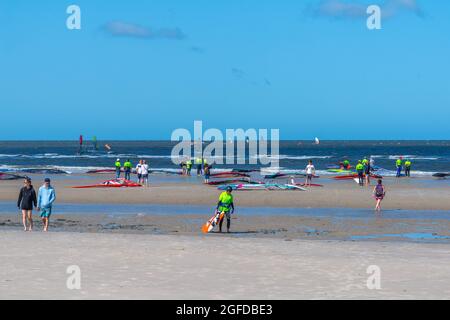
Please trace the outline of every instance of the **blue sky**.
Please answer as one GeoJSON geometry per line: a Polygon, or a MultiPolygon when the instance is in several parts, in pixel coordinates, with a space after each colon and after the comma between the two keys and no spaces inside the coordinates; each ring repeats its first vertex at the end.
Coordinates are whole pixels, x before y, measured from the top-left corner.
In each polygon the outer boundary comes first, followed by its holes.
{"type": "Polygon", "coordinates": [[[280,128],[280,139],[312,139],[317,136],[323,139],[449,139],[450,99],[450,1],[395,0],[347,1],[343,0],[267,1],[263,0],[197,1],[67,1],[33,1],[8,0],[0,2],[0,103],[1,113],[0,140],[43,139],[76,139],[80,133],[89,136],[96,135],[101,139],[169,139],[175,128],[192,129],[194,120],[203,120],[205,128],[280,128]],[[365,8],[368,4],[379,4],[386,14],[382,21],[382,30],[367,30],[365,8]],[[76,3],[81,9],[81,30],[66,29],[66,7],[76,3]]]}

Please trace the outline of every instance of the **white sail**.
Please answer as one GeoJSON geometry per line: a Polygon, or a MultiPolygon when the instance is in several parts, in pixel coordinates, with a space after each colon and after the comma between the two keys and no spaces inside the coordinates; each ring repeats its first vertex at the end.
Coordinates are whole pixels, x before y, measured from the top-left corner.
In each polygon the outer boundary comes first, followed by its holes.
{"type": "Polygon", "coordinates": [[[315,138],[315,144],[320,144],[320,140],[316,137],[315,138]]]}

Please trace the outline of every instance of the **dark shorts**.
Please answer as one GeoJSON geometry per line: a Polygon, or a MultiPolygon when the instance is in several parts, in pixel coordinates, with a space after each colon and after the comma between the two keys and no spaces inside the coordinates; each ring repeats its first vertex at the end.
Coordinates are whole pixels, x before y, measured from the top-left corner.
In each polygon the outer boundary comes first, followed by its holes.
{"type": "Polygon", "coordinates": [[[312,180],[313,175],[311,174],[307,174],[307,178],[308,180],[312,180]]]}
{"type": "Polygon", "coordinates": [[[141,174],[137,174],[137,176],[139,180],[142,179],[143,175],[141,174]]]}

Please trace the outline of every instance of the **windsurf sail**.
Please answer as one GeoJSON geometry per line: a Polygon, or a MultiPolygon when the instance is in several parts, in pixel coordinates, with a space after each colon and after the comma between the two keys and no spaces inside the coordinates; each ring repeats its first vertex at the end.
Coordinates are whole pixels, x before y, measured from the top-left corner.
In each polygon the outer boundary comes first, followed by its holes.
{"type": "Polygon", "coordinates": [[[245,183],[249,183],[251,182],[247,179],[243,179],[243,178],[241,179],[231,179],[225,180],[211,181],[207,183],[210,185],[221,185],[228,184],[245,183]]]}
{"type": "Polygon", "coordinates": [[[222,211],[222,213],[216,210],[216,211],[212,217],[203,225],[202,230],[203,233],[208,233],[212,231],[216,225],[220,223],[220,222],[224,217],[225,214],[222,211]]]}
{"type": "Polygon", "coordinates": [[[142,187],[142,185],[125,179],[115,179],[111,180],[108,180],[103,182],[99,184],[90,185],[82,186],[75,186],[71,188],[74,188],[80,189],[93,188],[117,188],[128,187],[126,188],[135,187],[142,187]]]}
{"type": "Polygon", "coordinates": [[[94,150],[97,151],[98,149],[98,143],[97,138],[95,135],[92,139],[92,142],[94,150]]]}
{"type": "MultiPolygon", "coordinates": [[[[337,176],[333,177],[333,179],[340,180],[350,180],[358,177],[358,175],[357,173],[353,173],[355,174],[345,175],[337,176]]],[[[379,175],[375,174],[370,174],[370,177],[377,179],[382,179],[383,177],[379,175]]],[[[365,176],[365,175],[366,174],[362,175],[365,176]]]]}
{"type": "Polygon", "coordinates": [[[210,177],[217,178],[225,178],[242,177],[250,177],[250,175],[246,173],[239,172],[235,172],[229,171],[231,172],[226,172],[214,173],[210,175],[210,177]]]}
{"type": "Polygon", "coordinates": [[[21,169],[20,172],[32,174],[70,174],[70,172],[58,169],[46,168],[28,168],[24,169],[21,169]]]}
{"type": "Polygon", "coordinates": [[[317,146],[318,145],[320,144],[320,140],[317,138],[319,137],[315,137],[314,142],[317,146]]]}
{"type": "Polygon", "coordinates": [[[448,172],[446,173],[435,173],[432,175],[433,177],[442,178],[450,177],[450,173],[448,172]]]}
{"type": "Polygon", "coordinates": [[[80,155],[82,154],[83,142],[83,135],[80,135],[79,138],[79,145],[78,154],[80,155]]]}
{"type": "Polygon", "coordinates": [[[226,190],[227,187],[231,187],[234,190],[288,190],[300,190],[305,191],[306,189],[302,187],[297,185],[285,184],[277,184],[267,183],[265,184],[233,184],[223,185],[218,187],[219,190],[226,190]]]}
{"type": "Polygon", "coordinates": [[[15,180],[23,179],[26,177],[22,176],[13,174],[1,173],[0,174],[0,181],[15,180]]]}

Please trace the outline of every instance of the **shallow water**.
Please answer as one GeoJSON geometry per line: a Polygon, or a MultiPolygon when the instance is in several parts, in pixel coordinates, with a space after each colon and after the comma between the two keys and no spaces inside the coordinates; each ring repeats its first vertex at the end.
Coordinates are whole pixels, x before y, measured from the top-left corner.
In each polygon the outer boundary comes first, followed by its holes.
{"type": "MultiPolygon", "coordinates": [[[[431,219],[450,220],[450,210],[384,210],[380,213],[376,213],[371,209],[331,208],[280,208],[258,207],[237,207],[235,213],[244,216],[272,216],[274,215],[327,218],[354,218],[370,219],[374,218],[393,219],[431,219]]],[[[58,204],[54,206],[54,212],[61,214],[79,214],[84,215],[88,214],[127,215],[178,215],[201,214],[210,215],[214,210],[216,206],[172,205],[148,204],[125,205],[115,204],[58,204]]],[[[11,202],[0,202],[0,214],[9,214],[17,210],[15,203],[11,202]]]]}

